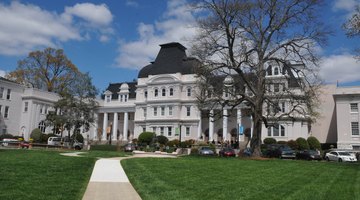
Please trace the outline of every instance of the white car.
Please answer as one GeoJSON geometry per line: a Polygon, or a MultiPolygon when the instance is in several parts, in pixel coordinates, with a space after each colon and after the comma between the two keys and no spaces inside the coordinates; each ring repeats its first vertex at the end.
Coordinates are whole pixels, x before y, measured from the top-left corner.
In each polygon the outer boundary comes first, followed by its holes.
{"type": "Polygon", "coordinates": [[[357,161],[356,157],[348,152],[344,151],[331,151],[327,153],[326,152],[325,159],[328,161],[347,162],[355,162],[357,161]]]}

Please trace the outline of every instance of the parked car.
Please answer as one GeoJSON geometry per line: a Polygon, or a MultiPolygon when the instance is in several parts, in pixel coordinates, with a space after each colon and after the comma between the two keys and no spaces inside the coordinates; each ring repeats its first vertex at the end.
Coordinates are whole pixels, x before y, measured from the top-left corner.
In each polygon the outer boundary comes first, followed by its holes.
{"type": "Polygon", "coordinates": [[[328,161],[347,162],[355,162],[357,161],[356,157],[348,152],[344,151],[331,151],[327,153],[326,152],[325,159],[328,161]]]}
{"type": "Polygon", "coordinates": [[[133,143],[127,143],[124,147],[124,151],[127,152],[131,152],[135,150],[136,150],[136,145],[133,143]]]}
{"type": "Polygon", "coordinates": [[[8,146],[10,144],[16,144],[14,143],[18,144],[19,141],[15,139],[5,138],[1,141],[1,145],[4,146],[8,146]]]}
{"type": "Polygon", "coordinates": [[[213,155],[215,154],[213,150],[212,151],[211,147],[207,146],[203,146],[198,149],[198,154],[201,155],[213,155]]]}
{"type": "Polygon", "coordinates": [[[296,152],[287,145],[283,144],[271,144],[267,146],[267,147],[264,151],[263,155],[266,157],[283,158],[288,158],[295,159],[296,157],[296,152]]]}
{"type": "Polygon", "coordinates": [[[75,150],[81,150],[83,147],[83,143],[79,142],[76,140],[74,140],[72,146],[75,150]]]}
{"type": "Polygon", "coordinates": [[[311,160],[322,160],[321,156],[318,151],[312,150],[302,150],[304,151],[300,151],[296,153],[296,159],[311,160]]]}
{"type": "Polygon", "coordinates": [[[227,147],[223,148],[219,151],[219,156],[224,157],[235,157],[236,155],[234,149],[227,147]]]}
{"type": "Polygon", "coordinates": [[[49,137],[47,143],[49,145],[53,145],[57,146],[61,145],[62,141],[62,138],[60,137],[49,137]]]}
{"type": "Polygon", "coordinates": [[[30,143],[26,141],[21,141],[20,143],[20,147],[23,148],[27,148],[27,150],[30,146],[30,143]]]}

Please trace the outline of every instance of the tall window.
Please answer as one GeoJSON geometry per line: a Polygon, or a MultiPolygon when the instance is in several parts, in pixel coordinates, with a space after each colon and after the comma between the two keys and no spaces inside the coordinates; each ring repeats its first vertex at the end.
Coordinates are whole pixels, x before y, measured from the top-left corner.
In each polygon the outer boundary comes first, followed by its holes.
{"type": "Polygon", "coordinates": [[[148,93],[146,89],[144,92],[144,97],[147,98],[148,97],[148,93]]]}
{"type": "Polygon", "coordinates": [[[359,135],[359,122],[351,122],[351,125],[352,135],[359,135]]]}
{"type": "Polygon", "coordinates": [[[190,116],[191,112],[191,108],[192,107],[188,106],[186,108],[186,115],[189,116],[190,116]]]}
{"type": "Polygon", "coordinates": [[[8,88],[7,93],[6,99],[10,100],[11,90],[10,88],[9,90],[8,88]]]}
{"type": "Polygon", "coordinates": [[[154,90],[154,96],[157,97],[158,96],[158,92],[159,92],[157,88],[154,90]]]}
{"type": "Polygon", "coordinates": [[[25,102],[24,105],[24,112],[27,112],[28,110],[28,102],[25,102]]]}
{"type": "Polygon", "coordinates": [[[279,75],[279,69],[280,68],[276,67],[274,69],[274,75],[279,75]]]}
{"type": "Polygon", "coordinates": [[[5,106],[4,114],[4,118],[8,118],[9,116],[9,106],[5,106]]]}
{"type": "Polygon", "coordinates": [[[350,103],[350,108],[351,112],[358,112],[358,104],[356,103],[350,103]]]}
{"type": "Polygon", "coordinates": [[[164,127],[160,127],[160,135],[164,135],[164,127]]]}
{"type": "Polygon", "coordinates": [[[43,105],[40,105],[40,112],[39,110],[40,114],[43,114],[43,105]]]}
{"type": "Polygon", "coordinates": [[[169,90],[169,96],[173,96],[174,90],[175,89],[171,88],[169,90]]]}
{"type": "Polygon", "coordinates": [[[169,116],[172,116],[173,112],[173,107],[171,106],[169,106],[169,116]]]}
{"type": "Polygon", "coordinates": [[[106,102],[110,102],[111,100],[111,95],[108,95],[104,98],[106,98],[106,102]]]}
{"type": "Polygon", "coordinates": [[[191,88],[189,86],[187,89],[187,96],[190,97],[191,95],[191,88]]]}
{"type": "Polygon", "coordinates": [[[45,131],[46,127],[44,122],[42,121],[41,121],[38,126],[38,128],[42,131],[40,132],[45,133],[45,131]]]}
{"type": "Polygon", "coordinates": [[[0,116],[2,112],[2,105],[0,105],[0,116]]]}
{"type": "Polygon", "coordinates": [[[190,136],[190,127],[186,127],[186,133],[185,131],[186,135],[186,136],[190,136]]]}
{"type": "Polygon", "coordinates": [[[286,106],[285,102],[281,102],[279,106],[280,106],[281,113],[282,112],[286,112],[286,108],[285,104],[286,106]]]}
{"type": "Polygon", "coordinates": [[[156,133],[156,127],[152,127],[154,133],[156,133]]]}
{"type": "Polygon", "coordinates": [[[267,132],[268,130],[268,134],[266,134],[270,137],[272,136],[276,137],[280,136],[284,137],[285,135],[285,128],[284,126],[277,123],[272,126],[269,126],[267,132]]]}
{"type": "Polygon", "coordinates": [[[166,96],[166,89],[164,87],[162,90],[162,96],[166,96]]]}
{"type": "Polygon", "coordinates": [[[143,108],[143,111],[144,115],[142,116],[146,117],[147,115],[147,108],[143,108]]]}
{"type": "Polygon", "coordinates": [[[4,92],[4,87],[0,87],[0,97],[2,100],[4,92]]]}
{"type": "Polygon", "coordinates": [[[279,87],[279,83],[275,83],[274,86],[274,92],[279,92],[280,91],[279,87]]]}
{"type": "Polygon", "coordinates": [[[143,131],[141,132],[146,132],[146,127],[143,127],[142,129],[143,131]]]}
{"type": "Polygon", "coordinates": [[[168,127],[168,136],[172,136],[172,127],[168,127]]]}
{"type": "Polygon", "coordinates": [[[161,108],[161,115],[164,116],[165,114],[165,107],[163,105],[161,108]]]}
{"type": "Polygon", "coordinates": [[[154,116],[157,116],[157,107],[154,107],[154,116]]]}

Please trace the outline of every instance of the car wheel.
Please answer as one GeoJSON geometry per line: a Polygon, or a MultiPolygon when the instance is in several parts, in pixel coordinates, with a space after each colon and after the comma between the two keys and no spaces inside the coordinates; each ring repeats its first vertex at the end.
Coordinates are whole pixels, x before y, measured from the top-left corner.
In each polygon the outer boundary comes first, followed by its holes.
{"type": "Polygon", "coordinates": [[[330,161],[328,156],[327,158],[326,156],[326,161],[330,162],[328,161],[330,161]]]}
{"type": "Polygon", "coordinates": [[[342,159],[340,158],[339,157],[338,162],[342,162],[342,159]]]}

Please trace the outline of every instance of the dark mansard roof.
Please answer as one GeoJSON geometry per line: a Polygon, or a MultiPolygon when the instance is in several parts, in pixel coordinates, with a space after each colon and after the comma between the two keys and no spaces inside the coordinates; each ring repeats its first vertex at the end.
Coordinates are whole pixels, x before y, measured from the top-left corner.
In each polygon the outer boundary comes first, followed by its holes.
{"type": "Polygon", "coordinates": [[[195,67],[198,62],[198,60],[194,58],[188,58],[185,51],[186,49],[182,44],[175,42],[171,42],[173,43],[162,44],[159,52],[154,62],[142,68],[138,74],[138,78],[145,78],[150,75],[169,74],[179,73],[184,74],[195,74],[195,67]]]}
{"type": "MultiPolygon", "coordinates": [[[[129,99],[135,99],[136,97],[136,88],[137,82],[125,82],[121,83],[110,83],[106,90],[107,91],[109,91],[113,94],[112,95],[111,99],[118,99],[119,94],[117,93],[120,92],[120,88],[122,84],[127,84],[129,88],[128,87],[129,93],[129,99]]],[[[102,95],[102,99],[104,99],[104,95],[102,95]]]]}

